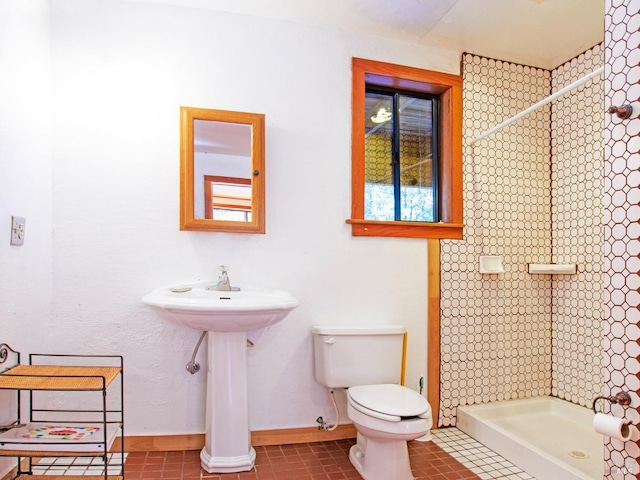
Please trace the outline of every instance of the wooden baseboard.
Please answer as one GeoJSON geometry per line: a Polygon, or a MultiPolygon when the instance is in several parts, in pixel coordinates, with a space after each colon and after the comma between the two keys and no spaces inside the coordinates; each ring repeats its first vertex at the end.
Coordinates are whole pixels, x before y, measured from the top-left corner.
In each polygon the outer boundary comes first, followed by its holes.
{"type": "MultiPolygon", "coordinates": [[[[132,436],[126,435],[124,439],[124,452],[153,451],[175,451],[198,450],[204,446],[205,442],[205,434],[187,434],[185,435],[132,436]]],[[[118,436],[115,440],[111,448],[111,452],[117,452],[121,450],[121,444],[122,438],[118,436]]]]}
{"type": "MultiPolygon", "coordinates": [[[[355,427],[351,424],[342,424],[332,431],[324,431],[313,427],[255,431],[251,432],[251,445],[256,446],[262,446],[320,442],[352,438],[356,437],[355,427]]],[[[205,434],[188,434],[183,435],[135,436],[125,436],[124,445],[125,452],[150,451],[173,451],[196,450],[202,449],[205,443],[205,434]]],[[[112,447],[111,451],[121,451],[121,439],[117,438],[112,447]]]]}
{"type": "Polygon", "coordinates": [[[342,424],[332,431],[328,431],[320,430],[316,427],[285,429],[275,430],[253,431],[251,435],[251,443],[255,446],[283,445],[287,444],[308,443],[346,439],[352,438],[356,438],[356,430],[353,424],[342,424]]]}
{"type": "MultiPolygon", "coordinates": [[[[1,480],[10,480],[14,478],[17,474],[17,462],[15,467],[4,476],[3,476],[1,480]]],[[[24,459],[23,458],[22,463],[23,470],[26,470],[28,467],[28,459],[24,459]]],[[[3,458],[7,458],[9,457],[5,457],[3,458]]]]}
{"type": "Polygon", "coordinates": [[[14,468],[4,476],[3,476],[1,480],[9,480],[15,477],[17,470],[18,469],[14,468]]]}
{"type": "Polygon", "coordinates": [[[14,468],[4,476],[3,476],[1,480],[9,480],[15,477],[17,470],[18,469],[14,468]]]}

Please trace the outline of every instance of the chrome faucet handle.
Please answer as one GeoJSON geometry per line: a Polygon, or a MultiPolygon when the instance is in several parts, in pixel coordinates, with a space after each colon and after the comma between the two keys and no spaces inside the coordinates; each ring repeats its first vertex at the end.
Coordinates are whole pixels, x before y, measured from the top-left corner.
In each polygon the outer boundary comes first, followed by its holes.
{"type": "Polygon", "coordinates": [[[219,279],[222,280],[227,281],[228,279],[228,267],[225,265],[221,265],[218,267],[219,271],[219,279]]]}
{"type": "Polygon", "coordinates": [[[220,273],[218,279],[218,283],[214,286],[207,287],[207,290],[230,291],[238,291],[241,289],[238,287],[231,286],[230,280],[228,274],[228,267],[225,265],[221,265],[218,267],[220,273]]]}
{"type": "Polygon", "coordinates": [[[227,291],[231,290],[229,276],[228,277],[227,267],[224,265],[219,265],[219,272],[218,282],[215,288],[222,291],[227,291]]]}

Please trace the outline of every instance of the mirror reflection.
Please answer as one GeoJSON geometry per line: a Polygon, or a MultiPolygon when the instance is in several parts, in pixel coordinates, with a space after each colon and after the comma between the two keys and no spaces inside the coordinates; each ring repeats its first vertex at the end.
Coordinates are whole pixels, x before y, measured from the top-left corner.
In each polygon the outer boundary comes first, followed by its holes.
{"type": "Polygon", "coordinates": [[[260,114],[182,107],[182,134],[181,177],[182,189],[181,230],[199,230],[264,233],[264,115],[260,114]]]}
{"type": "Polygon", "coordinates": [[[251,221],[251,125],[202,120],[194,120],[194,164],[195,218],[200,218],[235,221],[251,221]]]}

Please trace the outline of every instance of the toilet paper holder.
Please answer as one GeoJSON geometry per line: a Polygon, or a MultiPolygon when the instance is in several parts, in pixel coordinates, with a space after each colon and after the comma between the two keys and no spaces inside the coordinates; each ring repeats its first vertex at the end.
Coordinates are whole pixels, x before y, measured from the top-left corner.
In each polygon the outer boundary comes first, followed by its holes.
{"type": "Polygon", "coordinates": [[[614,395],[608,396],[599,396],[595,397],[592,404],[592,408],[594,413],[598,413],[596,409],[596,402],[599,400],[606,400],[614,404],[618,404],[624,406],[628,406],[631,402],[631,398],[629,393],[622,391],[614,395]]]}

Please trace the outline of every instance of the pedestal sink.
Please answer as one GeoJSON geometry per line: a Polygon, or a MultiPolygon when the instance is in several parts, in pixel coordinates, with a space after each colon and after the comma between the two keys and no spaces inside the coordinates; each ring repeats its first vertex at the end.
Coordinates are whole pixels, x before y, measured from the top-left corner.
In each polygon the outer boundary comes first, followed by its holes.
{"type": "Polygon", "coordinates": [[[208,345],[207,409],[206,414],[206,443],[200,455],[202,467],[209,473],[225,473],[251,470],[255,462],[255,451],[251,445],[248,412],[247,377],[247,331],[259,329],[279,322],[291,311],[299,305],[298,301],[287,292],[244,285],[239,285],[241,291],[227,291],[207,290],[216,282],[197,282],[176,287],[156,289],[143,297],[142,302],[158,310],[170,320],[197,329],[207,331],[208,345]]]}

